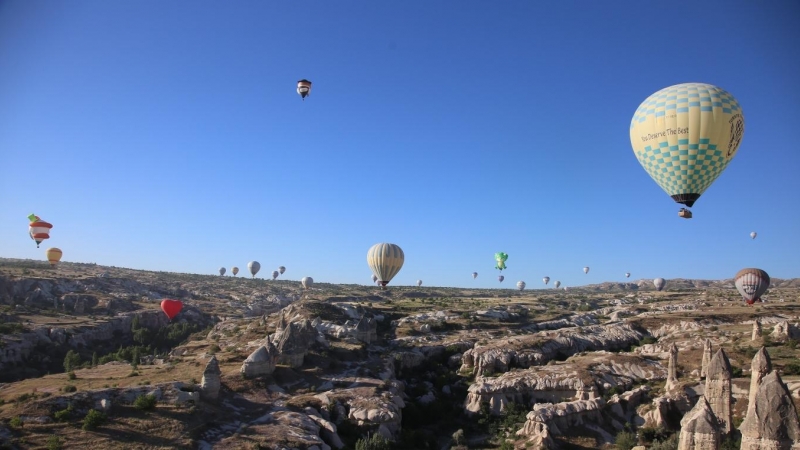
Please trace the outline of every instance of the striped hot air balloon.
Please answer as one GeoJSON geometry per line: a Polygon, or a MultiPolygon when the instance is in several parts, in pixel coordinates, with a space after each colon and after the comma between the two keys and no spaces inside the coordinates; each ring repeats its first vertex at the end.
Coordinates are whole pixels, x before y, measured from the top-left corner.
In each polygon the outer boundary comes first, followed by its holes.
{"type": "Polygon", "coordinates": [[[38,248],[40,243],[44,240],[49,238],[50,229],[54,226],[46,221],[41,220],[38,216],[32,214],[28,216],[30,222],[29,225],[29,234],[31,238],[36,242],[38,248]]]}
{"type": "Polygon", "coordinates": [[[760,298],[768,289],[771,281],[769,276],[764,270],[755,268],[746,268],[738,271],[734,278],[734,283],[737,289],[745,301],[749,305],[761,300],[760,298]]]}
{"type": "Polygon", "coordinates": [[[401,269],[404,262],[404,254],[401,248],[395,244],[387,243],[379,243],[370,248],[367,255],[367,262],[374,275],[378,276],[378,282],[384,288],[401,269]]]}
{"type": "Polygon", "coordinates": [[[49,262],[54,269],[57,265],[62,257],[62,251],[58,248],[53,248],[46,249],[46,256],[49,262]]]}

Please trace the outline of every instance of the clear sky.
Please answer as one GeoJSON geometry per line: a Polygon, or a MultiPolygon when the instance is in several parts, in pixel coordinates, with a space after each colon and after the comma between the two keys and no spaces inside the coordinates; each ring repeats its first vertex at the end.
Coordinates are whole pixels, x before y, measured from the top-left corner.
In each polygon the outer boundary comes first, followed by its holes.
{"type": "Polygon", "coordinates": [[[758,267],[779,278],[800,277],[800,1],[507,1],[448,0],[428,1],[61,1],[0,0],[0,257],[43,259],[46,247],[61,247],[65,260],[143,269],[214,274],[219,268],[261,261],[263,278],[280,265],[288,267],[284,278],[339,283],[371,283],[365,253],[376,242],[392,242],[404,248],[406,264],[390,285],[410,285],[420,278],[428,286],[512,287],[519,279],[538,289],[545,274],[569,286],[645,277],[727,279],[744,267],[758,267]],[[632,150],[628,131],[633,113],[646,97],[662,88],[684,82],[708,82],[730,91],[742,105],[746,123],[742,145],[728,168],[695,204],[691,221],[677,218],[678,205],[643,171],[632,150]],[[30,212],[55,225],[39,250],[26,234],[30,212]],[[500,250],[509,254],[505,282],[499,286],[492,256],[500,250]],[[294,88],[301,77],[313,81],[311,95],[303,102],[294,88]]]}

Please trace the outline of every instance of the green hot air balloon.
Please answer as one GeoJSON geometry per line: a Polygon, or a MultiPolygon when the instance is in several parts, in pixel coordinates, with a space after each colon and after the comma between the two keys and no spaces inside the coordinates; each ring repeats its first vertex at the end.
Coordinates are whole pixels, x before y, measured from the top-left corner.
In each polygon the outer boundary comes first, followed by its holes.
{"type": "Polygon", "coordinates": [[[499,252],[495,253],[495,259],[497,263],[495,268],[501,271],[507,268],[505,264],[505,262],[508,258],[507,254],[502,252],[499,252]]]}

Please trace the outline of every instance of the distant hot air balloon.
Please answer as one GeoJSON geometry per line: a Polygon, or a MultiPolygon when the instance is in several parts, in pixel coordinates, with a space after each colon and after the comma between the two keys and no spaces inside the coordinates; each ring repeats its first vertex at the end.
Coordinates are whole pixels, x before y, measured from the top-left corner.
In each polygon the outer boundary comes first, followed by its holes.
{"type": "Polygon", "coordinates": [[[504,277],[503,275],[499,275],[498,278],[499,282],[503,282],[504,281],[504,277]]]}
{"type": "Polygon", "coordinates": [[[750,233],[750,235],[751,239],[755,239],[757,235],[757,232],[754,231],[750,233]]]}
{"type": "MultiPolygon", "coordinates": [[[[736,99],[728,92],[716,86],[702,83],[685,83],[664,88],[651,95],[638,108],[631,119],[630,140],[636,157],[645,170],[664,191],[676,202],[691,207],[704,192],[721,174],[736,154],[744,134],[744,120],[742,110],[736,99]]],[[[692,218],[692,212],[682,207],[678,215],[685,218],[692,218]]]]}
{"type": "Polygon", "coordinates": [[[653,282],[655,287],[657,291],[662,291],[665,286],[666,281],[662,278],[656,278],[653,282]]]}
{"type": "Polygon", "coordinates": [[[417,286],[421,286],[422,284],[422,280],[417,280],[417,286]]]}
{"type": "Polygon", "coordinates": [[[62,257],[62,251],[59,249],[54,247],[46,250],[46,256],[49,262],[54,269],[57,265],[62,257]]]}
{"type": "Polygon", "coordinates": [[[54,226],[51,224],[42,220],[37,216],[33,214],[29,214],[28,218],[30,222],[29,225],[29,234],[31,238],[36,242],[38,248],[40,243],[44,240],[49,238],[50,229],[54,226]]]}
{"type": "Polygon", "coordinates": [[[771,281],[769,276],[764,270],[755,268],[746,268],[738,271],[734,278],[734,282],[737,289],[749,306],[757,301],[761,301],[761,297],[768,289],[771,281]]]}
{"type": "Polygon", "coordinates": [[[527,284],[523,281],[519,281],[517,284],[517,288],[521,291],[525,289],[526,285],[527,284]]]}
{"type": "Polygon", "coordinates": [[[166,299],[161,302],[161,307],[162,311],[166,314],[169,320],[172,320],[182,309],[183,305],[181,301],[169,299],[166,299]]]}
{"type": "Polygon", "coordinates": [[[378,276],[373,274],[371,278],[372,278],[373,283],[378,281],[378,276]]]}
{"type": "Polygon", "coordinates": [[[236,276],[238,274],[239,270],[239,268],[235,266],[231,269],[233,275],[236,276]]]}
{"type": "Polygon", "coordinates": [[[556,281],[554,284],[554,286],[557,290],[561,285],[561,282],[560,281],[556,281]]]}
{"type": "Polygon", "coordinates": [[[285,273],[286,269],[284,266],[279,266],[278,270],[281,275],[285,273]]]}
{"type": "Polygon", "coordinates": [[[378,276],[378,280],[383,288],[384,288],[401,269],[404,262],[404,254],[401,248],[395,244],[387,243],[380,243],[374,245],[368,250],[367,259],[368,264],[374,275],[378,276]]]}
{"type": "Polygon", "coordinates": [[[304,277],[303,279],[302,277],[301,283],[304,289],[308,289],[313,285],[314,281],[312,277],[304,277]]]}
{"type": "Polygon", "coordinates": [[[499,252],[495,253],[495,259],[497,263],[495,268],[501,271],[507,268],[505,264],[505,262],[508,258],[507,254],[502,252],[499,252]]]}
{"type": "Polygon", "coordinates": [[[629,278],[631,274],[626,272],[625,275],[626,278],[629,278]]]}
{"type": "Polygon", "coordinates": [[[273,271],[271,275],[273,280],[277,279],[279,275],[279,271],[275,270],[277,271],[273,271]]]}
{"type": "Polygon", "coordinates": [[[544,284],[547,285],[549,283],[550,279],[551,278],[547,276],[546,275],[543,279],[544,284]]]}
{"type": "Polygon", "coordinates": [[[300,97],[304,100],[310,93],[312,83],[308,80],[302,79],[297,82],[297,93],[302,96],[300,97]]]}
{"type": "Polygon", "coordinates": [[[588,273],[590,269],[589,267],[584,267],[583,270],[585,274],[589,274],[588,273]]]}
{"type": "Polygon", "coordinates": [[[563,289],[564,291],[568,291],[568,287],[567,289],[566,285],[563,289]]]}
{"type": "Polygon", "coordinates": [[[222,267],[221,268],[220,266],[219,271],[220,276],[223,276],[226,272],[226,268],[222,267]]]}
{"type": "Polygon", "coordinates": [[[254,279],[256,275],[260,269],[261,266],[259,262],[256,261],[252,261],[248,263],[248,269],[253,277],[254,279]]]}
{"type": "Polygon", "coordinates": [[[472,274],[472,278],[475,279],[477,278],[478,274],[477,272],[473,272],[472,274]]]}

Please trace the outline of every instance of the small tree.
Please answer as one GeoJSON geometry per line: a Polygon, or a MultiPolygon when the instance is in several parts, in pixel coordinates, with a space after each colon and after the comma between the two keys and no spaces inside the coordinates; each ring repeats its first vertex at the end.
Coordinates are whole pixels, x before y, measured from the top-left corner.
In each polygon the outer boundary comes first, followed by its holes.
{"type": "Polygon", "coordinates": [[[138,347],[135,347],[133,351],[132,357],[131,360],[131,364],[134,370],[138,369],[138,367],[140,360],[140,352],[138,347]]]}
{"type": "Polygon", "coordinates": [[[80,365],[81,361],[80,355],[76,352],[72,350],[69,350],[65,357],[63,364],[66,372],[70,372],[80,365]]]}
{"type": "Polygon", "coordinates": [[[355,447],[356,450],[391,450],[393,444],[379,433],[375,433],[370,437],[362,438],[357,441],[355,447]]]}
{"type": "Polygon", "coordinates": [[[96,351],[94,351],[92,357],[92,368],[97,367],[98,363],[98,356],[96,351]]]}

